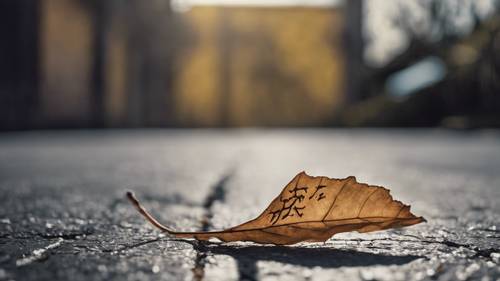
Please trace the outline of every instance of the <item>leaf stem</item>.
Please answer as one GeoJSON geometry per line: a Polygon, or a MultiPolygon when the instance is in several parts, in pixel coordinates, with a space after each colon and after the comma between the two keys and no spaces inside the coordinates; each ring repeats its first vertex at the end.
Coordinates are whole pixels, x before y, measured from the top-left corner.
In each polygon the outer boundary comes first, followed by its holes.
{"type": "Polygon", "coordinates": [[[125,194],[129,200],[135,207],[139,212],[142,215],[154,226],[159,229],[170,234],[177,234],[177,232],[165,226],[159,222],[143,207],[135,196],[133,192],[129,191],[125,194]]]}

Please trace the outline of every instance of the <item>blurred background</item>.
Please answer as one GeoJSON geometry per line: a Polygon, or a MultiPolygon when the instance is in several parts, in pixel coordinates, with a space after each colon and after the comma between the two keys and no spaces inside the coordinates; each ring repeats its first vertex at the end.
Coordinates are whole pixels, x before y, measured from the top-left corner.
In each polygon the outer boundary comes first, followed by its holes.
{"type": "Polygon", "coordinates": [[[249,127],[262,126],[285,127],[331,127],[370,126],[477,128],[500,127],[500,0],[488,0],[263,0],[0,0],[0,130],[59,128],[196,127],[249,127]]]}

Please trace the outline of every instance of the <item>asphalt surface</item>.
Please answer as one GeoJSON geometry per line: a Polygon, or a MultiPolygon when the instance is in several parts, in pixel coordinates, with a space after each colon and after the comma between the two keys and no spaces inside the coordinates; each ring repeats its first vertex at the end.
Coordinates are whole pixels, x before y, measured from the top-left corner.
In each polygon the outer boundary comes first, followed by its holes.
{"type": "Polygon", "coordinates": [[[500,280],[500,132],[490,130],[466,132],[439,130],[319,130],[140,130],[25,132],[0,134],[0,280],[343,280],[500,280]],[[124,198],[125,190],[134,190],[147,208],[164,223],[178,230],[213,230],[233,226],[257,216],[293,177],[304,169],[308,174],[342,178],[353,174],[359,181],[388,187],[395,198],[412,205],[412,213],[425,217],[429,222],[411,227],[365,234],[353,233],[339,234],[325,243],[305,243],[289,247],[263,246],[250,243],[201,243],[168,237],[151,227],[124,198]]]}

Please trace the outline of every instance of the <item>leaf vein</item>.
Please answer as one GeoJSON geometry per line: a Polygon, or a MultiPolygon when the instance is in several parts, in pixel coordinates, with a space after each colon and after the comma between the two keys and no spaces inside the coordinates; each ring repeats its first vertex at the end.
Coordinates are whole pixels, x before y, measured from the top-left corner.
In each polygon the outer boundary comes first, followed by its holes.
{"type": "MultiPolygon", "coordinates": [[[[303,221],[285,224],[279,225],[274,225],[262,227],[243,229],[230,229],[219,231],[210,232],[206,232],[206,234],[228,233],[233,232],[240,232],[264,229],[282,227],[288,227],[293,225],[311,223],[321,223],[334,222],[350,220],[359,219],[364,221],[367,223],[380,223],[385,221],[370,221],[367,219],[384,219],[388,220],[391,219],[395,219],[401,221],[418,219],[420,217],[401,218],[387,217],[383,217],[371,217],[359,218],[353,217],[355,218],[349,218],[329,220],[321,220],[303,221]]],[[[349,224],[342,224],[337,226],[351,225],[349,224]]],[[[190,232],[185,232],[183,233],[187,234],[190,232]]],[[[193,232],[196,233],[198,232],[193,232]]]]}
{"type": "Polygon", "coordinates": [[[366,203],[371,196],[379,190],[377,187],[375,190],[371,192],[367,198],[366,198],[361,206],[359,211],[357,215],[357,217],[359,217],[366,203]]]}
{"type": "Polygon", "coordinates": [[[336,195],[332,203],[329,208],[325,214],[322,219],[323,222],[327,216],[328,216],[334,205],[338,197],[342,192],[345,187],[349,182],[350,181],[346,181],[342,186],[340,190],[336,195]]]}

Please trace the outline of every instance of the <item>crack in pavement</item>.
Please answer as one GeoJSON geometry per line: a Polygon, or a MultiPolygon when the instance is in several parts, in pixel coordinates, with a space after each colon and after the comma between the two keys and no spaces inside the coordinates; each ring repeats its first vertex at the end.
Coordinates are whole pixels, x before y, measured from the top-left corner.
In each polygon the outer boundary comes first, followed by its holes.
{"type": "Polygon", "coordinates": [[[138,242],[133,244],[129,244],[121,245],[121,247],[117,249],[102,249],[101,251],[105,253],[119,252],[123,252],[124,251],[129,250],[143,246],[149,244],[161,241],[163,240],[163,237],[159,237],[154,239],[138,242]]]}
{"type": "Polygon", "coordinates": [[[30,264],[36,261],[41,261],[46,259],[49,257],[50,253],[49,251],[58,247],[61,246],[64,241],[64,239],[63,238],[59,238],[56,242],[50,244],[45,247],[33,250],[31,255],[29,255],[23,258],[16,260],[16,266],[19,267],[25,266],[30,264]]]}
{"type": "MultiPolygon", "coordinates": [[[[204,210],[205,208],[205,213],[201,221],[202,222],[201,231],[208,231],[211,225],[210,221],[213,218],[212,207],[216,201],[223,202],[225,199],[227,182],[232,178],[234,174],[234,170],[231,170],[223,175],[219,180],[212,188],[210,193],[205,200],[203,204],[204,210]]],[[[194,276],[194,280],[201,281],[204,277],[204,270],[206,262],[207,256],[207,252],[202,241],[196,241],[194,245],[197,252],[197,255],[195,261],[195,265],[192,270],[194,276]]]]}

